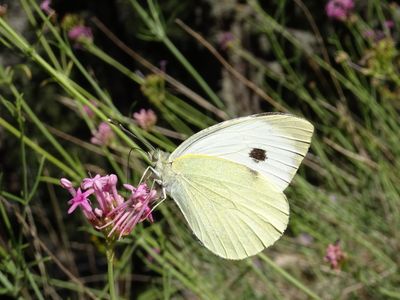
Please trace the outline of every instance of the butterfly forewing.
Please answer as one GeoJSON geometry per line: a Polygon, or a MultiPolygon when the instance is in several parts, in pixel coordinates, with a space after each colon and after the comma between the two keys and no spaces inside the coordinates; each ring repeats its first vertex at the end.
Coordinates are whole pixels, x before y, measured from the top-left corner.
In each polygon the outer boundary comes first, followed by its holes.
{"type": "Polygon", "coordinates": [[[313,125],[304,119],[285,114],[261,114],[227,121],[216,125],[206,129],[194,135],[179,146],[171,155],[169,159],[171,162],[185,154],[202,154],[226,159],[245,166],[264,175],[275,185],[278,190],[283,191],[291,181],[304,157],[308,150],[313,132],[313,125]]]}

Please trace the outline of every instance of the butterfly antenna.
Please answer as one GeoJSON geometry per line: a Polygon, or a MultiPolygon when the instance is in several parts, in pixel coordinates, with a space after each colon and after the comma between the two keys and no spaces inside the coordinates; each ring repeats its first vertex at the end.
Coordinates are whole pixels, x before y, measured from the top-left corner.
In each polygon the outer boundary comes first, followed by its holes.
{"type": "MultiPolygon", "coordinates": [[[[128,135],[138,140],[145,145],[147,149],[151,152],[155,151],[155,148],[146,140],[142,137],[138,135],[137,135],[130,130],[125,127],[120,123],[118,123],[111,119],[108,119],[109,122],[114,125],[117,126],[124,132],[128,135]]],[[[137,149],[142,151],[145,152],[142,149],[138,148],[137,149]]],[[[146,154],[148,155],[147,152],[146,154]]],[[[135,149],[134,147],[133,149],[135,149]]]]}
{"type": "Polygon", "coordinates": [[[129,181],[130,175],[130,167],[129,169],[131,155],[133,150],[135,149],[133,148],[132,147],[129,151],[127,160],[126,173],[126,177],[129,181]]]}

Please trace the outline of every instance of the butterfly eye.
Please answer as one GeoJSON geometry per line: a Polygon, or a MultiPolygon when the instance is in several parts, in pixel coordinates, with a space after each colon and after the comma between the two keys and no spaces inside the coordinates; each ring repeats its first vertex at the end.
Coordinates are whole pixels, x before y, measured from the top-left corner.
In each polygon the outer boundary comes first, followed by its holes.
{"type": "Polygon", "coordinates": [[[249,156],[249,157],[253,159],[256,162],[265,161],[267,158],[266,151],[263,149],[258,148],[254,148],[250,151],[249,156]]]}

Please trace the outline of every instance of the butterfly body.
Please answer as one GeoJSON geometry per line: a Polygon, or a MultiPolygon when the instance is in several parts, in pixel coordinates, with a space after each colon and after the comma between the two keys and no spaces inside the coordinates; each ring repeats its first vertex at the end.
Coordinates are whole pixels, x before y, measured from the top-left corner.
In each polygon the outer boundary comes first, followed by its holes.
{"type": "Polygon", "coordinates": [[[261,114],[232,120],[215,125],[196,134],[184,142],[171,154],[157,150],[155,154],[156,159],[154,171],[166,193],[175,200],[194,233],[204,245],[215,254],[228,259],[242,259],[256,254],[274,243],[283,233],[287,226],[289,215],[289,206],[283,191],[291,180],[308,149],[313,129],[312,125],[306,120],[288,115],[261,114]]]}

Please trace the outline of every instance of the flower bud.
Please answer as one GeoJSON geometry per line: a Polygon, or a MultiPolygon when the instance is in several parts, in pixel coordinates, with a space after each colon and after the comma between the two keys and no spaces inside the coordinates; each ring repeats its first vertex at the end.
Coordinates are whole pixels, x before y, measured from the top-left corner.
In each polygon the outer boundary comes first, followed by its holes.
{"type": "Polygon", "coordinates": [[[69,182],[69,180],[65,178],[61,178],[60,181],[61,186],[66,189],[68,190],[72,188],[72,184],[70,180],[69,182]]]}

